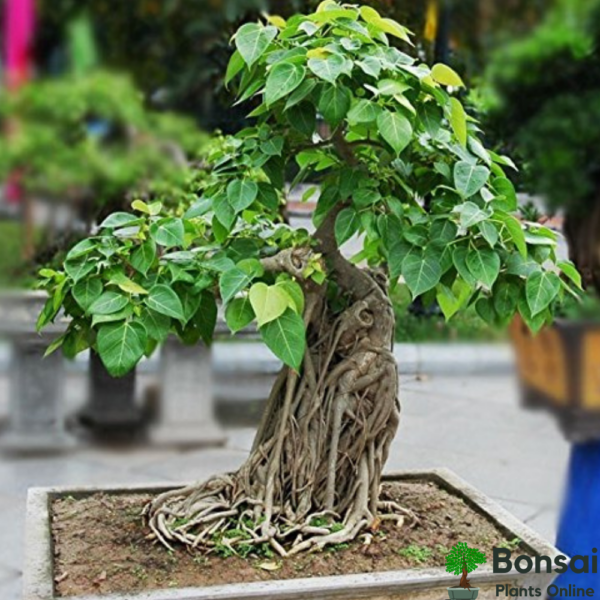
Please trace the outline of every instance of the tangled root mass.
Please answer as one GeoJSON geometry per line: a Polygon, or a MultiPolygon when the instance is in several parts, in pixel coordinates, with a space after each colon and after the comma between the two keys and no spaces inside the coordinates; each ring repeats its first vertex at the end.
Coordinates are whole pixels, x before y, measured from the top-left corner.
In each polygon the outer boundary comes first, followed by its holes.
{"type": "Polygon", "coordinates": [[[322,292],[307,293],[305,315],[308,339],[301,375],[284,367],[276,379],[249,457],[236,473],[216,476],[206,482],[161,494],[146,507],[147,522],[156,538],[169,548],[176,543],[208,551],[225,546],[234,554],[267,547],[282,556],[350,541],[382,519],[415,519],[408,511],[393,503],[380,501],[381,473],[399,423],[398,382],[397,366],[392,352],[394,316],[385,288],[373,274],[345,263],[338,276],[350,293],[347,308],[338,315],[333,315],[322,292]]]}

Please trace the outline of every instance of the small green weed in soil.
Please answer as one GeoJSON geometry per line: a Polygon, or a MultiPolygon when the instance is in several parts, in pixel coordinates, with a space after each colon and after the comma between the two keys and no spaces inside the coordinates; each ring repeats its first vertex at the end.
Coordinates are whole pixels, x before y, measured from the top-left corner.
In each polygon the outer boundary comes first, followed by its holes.
{"type": "Polygon", "coordinates": [[[521,544],[521,540],[518,538],[514,538],[513,540],[500,542],[497,547],[509,550],[513,552],[517,550],[521,544]]]}
{"type": "Polygon", "coordinates": [[[413,559],[417,563],[421,564],[427,562],[432,555],[433,554],[433,550],[427,547],[412,544],[404,548],[399,549],[398,552],[399,555],[409,559],[413,559]]]}

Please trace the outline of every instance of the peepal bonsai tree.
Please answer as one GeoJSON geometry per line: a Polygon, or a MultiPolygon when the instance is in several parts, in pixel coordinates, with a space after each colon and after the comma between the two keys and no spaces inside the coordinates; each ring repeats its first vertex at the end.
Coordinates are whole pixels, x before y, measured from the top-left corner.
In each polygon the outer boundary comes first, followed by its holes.
{"type": "Polygon", "coordinates": [[[446,563],[446,572],[462,576],[458,587],[471,590],[471,586],[467,575],[478,568],[478,566],[486,562],[486,557],[484,553],[477,549],[471,548],[465,543],[462,542],[455,545],[447,556],[446,563]]]}
{"type": "Polygon", "coordinates": [[[212,170],[197,199],[180,217],[165,212],[160,204],[133,203],[133,213],[114,213],[100,225],[98,233],[71,249],[62,272],[43,272],[43,285],[51,294],[39,326],[52,320],[61,306],[72,319],[67,333],[52,346],[93,347],[111,374],[121,377],[173,331],[186,343],[211,342],[220,300],[227,324],[234,334],[255,320],[265,344],[285,363],[272,390],[250,454],[240,470],[158,496],[145,508],[150,529],[163,544],[210,548],[223,539],[233,551],[270,547],[283,556],[350,540],[379,520],[413,518],[408,510],[380,497],[381,474],[399,423],[398,374],[393,352],[394,315],[387,290],[402,277],[415,297],[437,298],[447,317],[474,302],[486,318],[508,320],[519,310],[527,322],[550,319],[550,304],[565,286],[553,265],[555,234],[537,225],[526,229],[511,213],[517,208],[515,194],[502,169],[511,161],[483,149],[476,124],[452,92],[463,87],[459,76],[443,64],[428,68],[394,45],[411,49],[409,31],[370,8],[326,2],[313,14],[244,25],[238,31],[226,81],[239,78],[240,101],[255,99],[254,125],[239,132],[211,157],[212,170]],[[309,180],[319,195],[312,234],[282,222],[286,175],[296,172],[292,185],[309,180]],[[349,261],[341,251],[345,242],[359,234],[363,249],[349,261]]]}

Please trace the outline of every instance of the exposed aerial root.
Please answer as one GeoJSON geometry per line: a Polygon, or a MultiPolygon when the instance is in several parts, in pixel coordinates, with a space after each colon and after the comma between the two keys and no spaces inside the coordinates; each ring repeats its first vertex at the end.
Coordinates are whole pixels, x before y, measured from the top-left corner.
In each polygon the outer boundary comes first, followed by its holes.
{"type": "Polygon", "coordinates": [[[282,556],[348,542],[383,520],[394,519],[399,526],[413,526],[419,522],[415,515],[394,503],[379,501],[381,473],[399,422],[398,383],[397,367],[391,350],[394,327],[393,312],[386,294],[371,275],[352,267],[351,276],[361,281],[347,308],[335,317],[329,312],[323,292],[308,293],[304,316],[309,340],[301,375],[285,367],[276,380],[249,458],[236,473],[214,477],[208,481],[157,496],[145,509],[150,528],[158,540],[170,549],[176,544],[209,552],[217,550],[246,555],[256,549],[268,549],[282,556]]]}
{"type": "MultiPolygon", "coordinates": [[[[336,512],[327,510],[309,513],[301,522],[293,522],[279,506],[272,512],[269,532],[264,534],[261,518],[255,520],[256,509],[264,510],[264,503],[251,498],[240,497],[237,501],[232,497],[231,477],[226,476],[214,478],[205,483],[179,490],[179,495],[175,496],[170,492],[158,497],[146,507],[150,527],[156,538],[168,548],[173,550],[173,544],[179,542],[193,549],[200,548],[209,552],[219,547],[229,548],[232,554],[238,554],[240,549],[245,556],[251,548],[258,548],[267,543],[280,557],[290,556],[303,551],[322,549],[328,545],[342,544],[352,541],[364,530],[374,529],[377,522],[392,520],[399,526],[414,527],[419,521],[418,517],[410,511],[391,501],[378,502],[378,508],[382,511],[374,515],[368,508],[368,499],[366,493],[357,495],[363,501],[357,506],[352,506],[343,519],[336,512]]],[[[364,485],[368,485],[366,466],[363,471],[364,485]]]]}

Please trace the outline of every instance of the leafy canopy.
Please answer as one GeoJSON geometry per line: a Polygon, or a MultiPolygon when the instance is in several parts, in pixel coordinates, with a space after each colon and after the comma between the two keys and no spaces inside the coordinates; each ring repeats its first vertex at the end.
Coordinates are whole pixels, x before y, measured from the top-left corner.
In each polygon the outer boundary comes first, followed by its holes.
{"type": "Polygon", "coordinates": [[[42,271],[42,284],[51,294],[39,326],[53,319],[62,305],[73,319],[67,333],[59,342],[71,354],[93,345],[112,374],[122,374],[172,332],[188,343],[212,340],[217,312],[216,299],[222,300],[228,326],[234,333],[256,320],[265,343],[289,366],[299,369],[305,346],[303,289],[307,284],[328,285],[333,306],[344,306],[328,261],[315,250],[316,242],[306,230],[290,228],[280,217],[288,189],[286,176],[296,173],[291,185],[309,183],[304,199],[319,197],[313,221],[318,228],[334,221],[333,234],[339,247],[357,235],[363,248],[352,260],[385,269],[393,286],[402,276],[414,296],[438,301],[447,318],[473,303],[485,321],[505,323],[518,311],[535,330],[551,319],[551,305],[578,284],[575,270],[568,268],[571,284],[560,278],[555,262],[556,234],[541,226],[524,225],[512,214],[517,208],[516,192],[502,169],[513,166],[510,159],[487,151],[481,142],[477,125],[457,97],[463,82],[448,66],[430,68],[410,55],[411,37],[407,29],[366,6],[342,5],[326,0],[315,13],[244,24],[234,38],[235,47],[225,79],[238,87],[238,102],[254,99],[254,124],[225,141],[209,158],[210,175],[202,181],[196,202],[167,210],[160,204],[133,203],[132,212],[114,214],[99,226],[97,234],[72,249],[61,272],[42,271]],[[277,256],[299,250],[305,259],[299,272],[278,268],[277,256]]]}
{"type": "Polygon", "coordinates": [[[480,565],[486,563],[486,557],[484,553],[477,549],[469,548],[466,543],[460,542],[455,545],[447,556],[446,561],[446,572],[461,576],[464,568],[469,573],[473,572],[480,565]]]}

